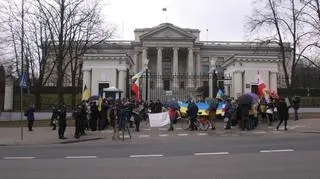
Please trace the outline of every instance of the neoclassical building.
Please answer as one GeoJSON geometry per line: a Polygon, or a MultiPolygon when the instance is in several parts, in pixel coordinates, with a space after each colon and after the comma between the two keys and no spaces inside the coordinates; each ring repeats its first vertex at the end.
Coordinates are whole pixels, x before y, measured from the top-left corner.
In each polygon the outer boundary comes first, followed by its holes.
{"type": "MultiPolygon", "coordinates": [[[[201,41],[199,38],[201,32],[197,29],[181,28],[169,23],[164,23],[151,28],[134,29],[135,40],[131,41],[109,41],[94,48],[87,51],[83,58],[83,87],[88,87],[92,95],[97,95],[103,93],[104,89],[111,87],[115,87],[123,91],[122,97],[125,97],[129,91],[129,85],[131,81],[130,75],[134,74],[142,69],[144,65],[148,65],[148,82],[146,76],[142,79],[140,84],[141,90],[141,95],[143,99],[157,99],[164,96],[168,98],[176,97],[183,98],[194,95],[199,87],[209,85],[209,89],[213,87],[212,80],[212,72],[216,72],[225,89],[225,93],[232,97],[237,97],[244,93],[251,91],[256,83],[256,75],[258,70],[267,88],[276,90],[281,83],[277,77],[282,75],[280,59],[281,55],[277,44],[263,44],[255,42],[233,42],[201,41]]],[[[288,53],[290,49],[290,44],[288,44],[288,53]]],[[[212,97],[212,90],[209,90],[212,97]]]]}

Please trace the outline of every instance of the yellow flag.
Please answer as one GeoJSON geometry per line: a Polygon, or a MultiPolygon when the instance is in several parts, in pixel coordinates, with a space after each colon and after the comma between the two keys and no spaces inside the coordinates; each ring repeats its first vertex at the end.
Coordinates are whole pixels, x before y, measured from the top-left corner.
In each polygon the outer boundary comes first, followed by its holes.
{"type": "Polygon", "coordinates": [[[84,89],[82,93],[82,100],[85,101],[83,100],[88,100],[89,96],[90,98],[90,94],[89,90],[86,85],[85,85],[84,89]]]}
{"type": "Polygon", "coordinates": [[[101,96],[100,95],[99,100],[98,111],[102,111],[102,106],[103,100],[101,96]]]}

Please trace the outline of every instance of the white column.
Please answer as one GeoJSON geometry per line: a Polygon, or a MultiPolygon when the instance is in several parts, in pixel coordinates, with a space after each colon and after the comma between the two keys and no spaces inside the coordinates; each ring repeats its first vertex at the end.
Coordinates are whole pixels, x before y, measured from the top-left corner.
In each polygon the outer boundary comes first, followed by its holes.
{"type": "Polygon", "coordinates": [[[243,88],[242,90],[243,84],[242,86],[243,81],[242,76],[243,71],[235,71],[234,74],[234,84],[232,84],[233,86],[234,97],[236,98],[240,97],[243,93],[243,88]]]}
{"type": "MultiPolygon", "coordinates": [[[[141,83],[143,83],[140,88],[142,88],[142,90],[140,94],[141,99],[145,100],[146,98],[146,86],[147,80],[146,82],[146,77],[144,77],[142,81],[144,81],[141,83]]],[[[143,61],[142,69],[144,66],[144,62],[147,58],[147,48],[145,48],[147,47],[143,48],[142,53],[142,63],[143,61]]],[[[150,89],[150,82],[147,84],[149,84],[148,86],[150,89]]],[[[150,90],[147,91],[150,93],[150,90]]],[[[150,80],[150,77],[149,78],[150,80]]]]}
{"type": "MultiPolygon", "coordinates": [[[[194,75],[194,63],[193,54],[193,50],[192,48],[188,48],[188,63],[187,61],[188,65],[188,75],[194,75]]],[[[188,87],[190,88],[194,87],[193,82],[194,84],[194,79],[193,79],[190,77],[189,76],[188,83],[188,87]]]]}
{"type": "Polygon", "coordinates": [[[133,58],[134,65],[133,68],[133,73],[136,74],[137,73],[139,69],[138,68],[138,54],[136,51],[133,58]]]}
{"type": "Polygon", "coordinates": [[[84,90],[85,86],[89,91],[90,96],[91,94],[91,90],[92,92],[91,87],[91,70],[87,69],[83,69],[83,85],[82,90],[84,90]]]}
{"type": "Polygon", "coordinates": [[[142,61],[143,63],[146,58],[147,60],[147,48],[143,48],[142,53],[142,61]]]}
{"type": "Polygon", "coordinates": [[[119,81],[118,79],[119,83],[119,89],[123,91],[122,95],[121,93],[121,98],[125,98],[126,96],[126,70],[124,69],[119,69],[119,81]]]}
{"type": "Polygon", "coordinates": [[[214,98],[215,97],[212,92],[213,85],[212,81],[213,83],[213,73],[211,70],[209,73],[209,96],[210,98],[214,98]]]}
{"type": "Polygon", "coordinates": [[[8,79],[5,80],[5,85],[4,102],[4,111],[12,111],[13,109],[13,97],[14,93],[13,95],[14,88],[13,81],[8,79]]]}
{"type": "Polygon", "coordinates": [[[277,91],[277,73],[275,72],[270,72],[270,89],[273,90],[277,91]]]}
{"type": "Polygon", "coordinates": [[[174,47],[173,50],[173,76],[174,74],[173,83],[173,87],[177,88],[178,86],[179,88],[178,80],[177,76],[179,72],[178,69],[178,52],[179,48],[174,47]]]}
{"type": "MultiPolygon", "coordinates": [[[[162,49],[164,49],[160,47],[158,48],[157,49],[157,75],[159,75],[159,78],[162,74],[162,49]]],[[[161,78],[160,79],[160,80],[156,82],[156,86],[159,88],[162,88],[163,84],[162,86],[163,82],[161,78]]]]}
{"type": "Polygon", "coordinates": [[[195,86],[200,87],[201,85],[201,77],[200,79],[201,75],[201,68],[200,64],[201,60],[200,56],[200,52],[198,51],[196,54],[196,72],[198,77],[197,78],[197,85],[195,86]]]}

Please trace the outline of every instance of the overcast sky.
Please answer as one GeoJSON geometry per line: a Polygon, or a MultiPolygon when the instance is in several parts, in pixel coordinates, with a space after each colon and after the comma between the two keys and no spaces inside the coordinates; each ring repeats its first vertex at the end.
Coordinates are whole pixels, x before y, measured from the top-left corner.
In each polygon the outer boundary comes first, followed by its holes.
{"type": "Polygon", "coordinates": [[[223,41],[238,41],[247,40],[244,26],[246,17],[251,14],[252,6],[252,0],[187,0],[105,0],[106,4],[103,13],[107,21],[117,26],[117,30],[116,38],[119,39],[132,40],[134,37],[133,30],[136,28],[152,27],[160,24],[166,22],[166,17],[168,22],[183,28],[195,28],[201,30],[200,40],[223,41]],[[163,7],[167,8],[166,15],[162,10],[163,7]],[[208,34],[205,30],[208,29],[208,34]]]}

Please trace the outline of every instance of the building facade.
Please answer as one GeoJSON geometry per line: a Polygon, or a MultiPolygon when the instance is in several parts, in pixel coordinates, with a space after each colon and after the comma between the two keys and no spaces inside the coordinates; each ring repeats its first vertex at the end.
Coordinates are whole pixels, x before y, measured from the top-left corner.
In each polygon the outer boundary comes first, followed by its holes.
{"type": "MultiPolygon", "coordinates": [[[[140,83],[141,87],[141,95],[143,99],[156,99],[160,96],[175,97],[180,99],[192,96],[196,93],[196,89],[202,86],[209,86],[211,89],[214,85],[212,83],[213,73],[217,74],[219,80],[223,82],[224,89],[226,94],[232,97],[238,97],[242,94],[251,91],[256,82],[256,75],[258,71],[267,87],[276,91],[280,84],[277,77],[282,75],[281,61],[281,56],[279,48],[277,44],[263,44],[255,42],[232,42],[202,41],[199,39],[200,31],[196,29],[181,28],[169,23],[164,23],[155,27],[138,29],[134,31],[135,39],[132,41],[109,41],[87,51],[83,58],[83,88],[88,88],[92,95],[97,95],[102,94],[104,89],[110,87],[115,87],[123,91],[122,96],[127,96],[128,86],[131,82],[129,74],[134,74],[138,72],[146,65],[148,66],[148,83],[147,78],[143,78],[140,83]],[[156,81],[152,76],[157,75],[156,81]],[[181,76],[188,77],[182,79],[181,76]]],[[[210,96],[215,96],[210,89],[210,96]]]]}

